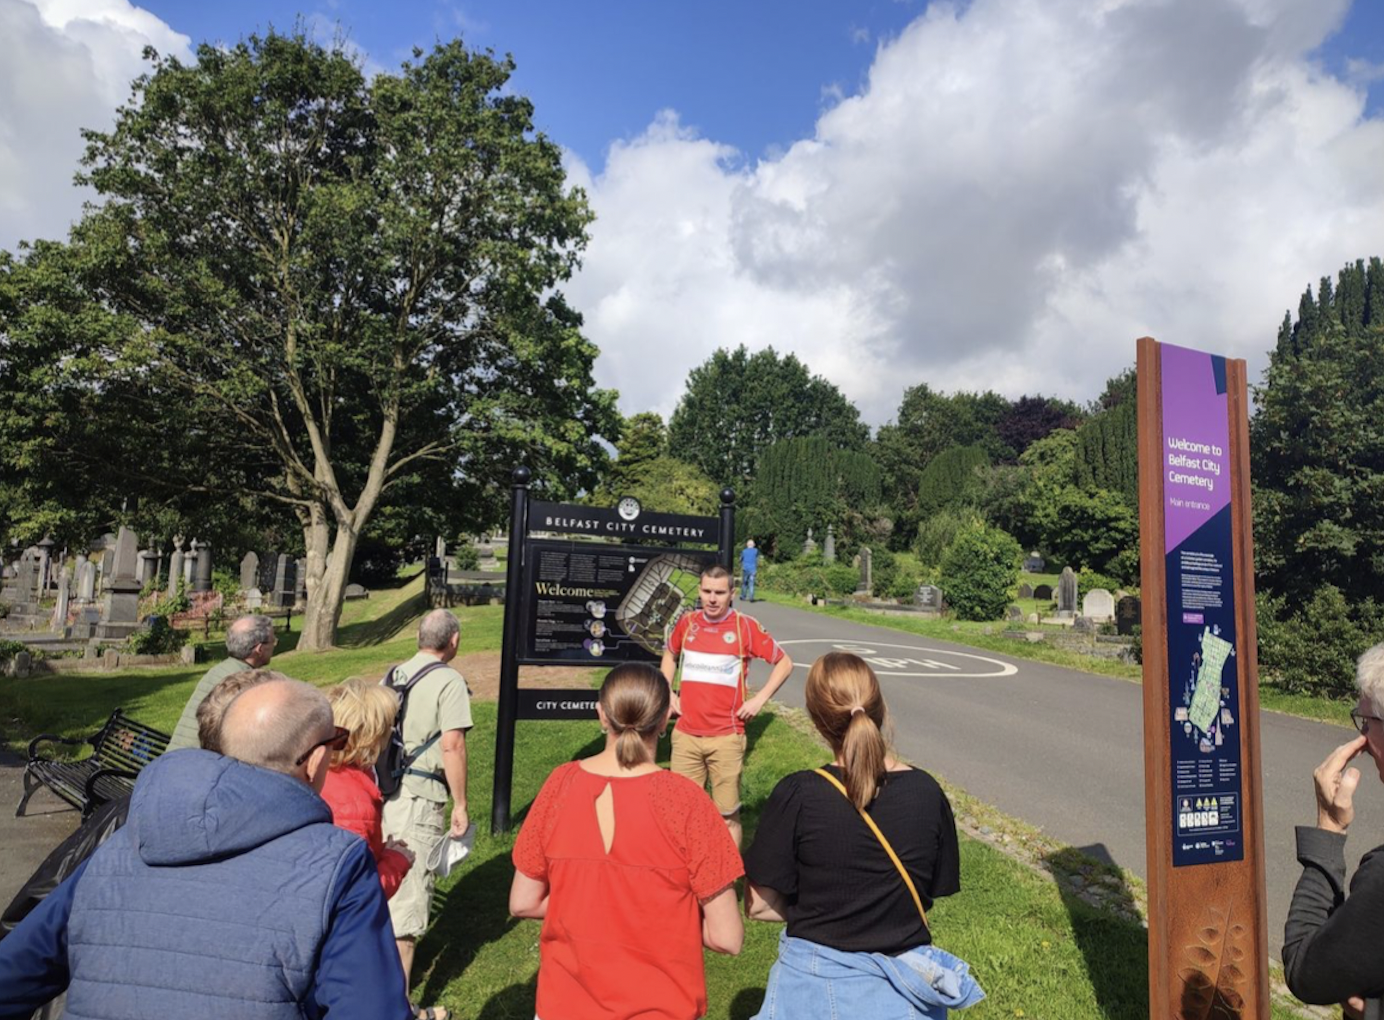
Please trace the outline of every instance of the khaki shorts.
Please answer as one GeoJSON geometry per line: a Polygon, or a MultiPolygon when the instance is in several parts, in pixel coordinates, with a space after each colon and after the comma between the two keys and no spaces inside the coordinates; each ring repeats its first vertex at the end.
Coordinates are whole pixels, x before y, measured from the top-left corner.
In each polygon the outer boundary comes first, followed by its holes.
{"type": "Polygon", "coordinates": [[[417,938],[425,932],[428,926],[430,905],[436,878],[426,865],[430,851],[445,837],[448,827],[445,804],[411,796],[405,791],[384,802],[382,827],[385,837],[401,838],[415,855],[415,861],[388,905],[396,939],[417,938]]]}
{"type": "Polygon", "coordinates": [[[705,737],[690,735],[675,729],[672,736],[671,770],[686,777],[705,789],[709,777],[713,802],[723,817],[733,817],[739,812],[741,804],[741,777],[746,746],[745,734],[733,734],[705,737]]]}

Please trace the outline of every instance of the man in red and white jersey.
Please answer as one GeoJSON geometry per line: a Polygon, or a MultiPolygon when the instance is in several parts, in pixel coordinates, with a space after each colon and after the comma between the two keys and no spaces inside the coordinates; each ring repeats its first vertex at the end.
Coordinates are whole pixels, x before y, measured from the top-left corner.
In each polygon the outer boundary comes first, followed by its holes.
{"type": "Polygon", "coordinates": [[[731,580],[729,571],[718,563],[702,573],[699,585],[701,609],[681,615],[667,637],[661,670],[671,686],[681,667],[680,689],[673,696],[673,709],[680,714],[672,736],[671,769],[704,787],[710,779],[712,800],[726,821],[737,848],[741,843],[740,786],[746,744],[745,721],[755,716],[791,674],[793,662],[757,620],[730,608],[731,580]],[[759,657],[773,666],[770,678],[758,694],[748,698],[747,680],[749,659],[759,657]]]}

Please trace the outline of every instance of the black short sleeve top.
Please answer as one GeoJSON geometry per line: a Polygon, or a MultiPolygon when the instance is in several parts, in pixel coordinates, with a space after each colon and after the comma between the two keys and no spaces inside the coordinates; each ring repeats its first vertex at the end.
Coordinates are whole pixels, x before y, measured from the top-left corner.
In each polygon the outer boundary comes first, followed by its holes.
{"type": "MultiPolygon", "coordinates": [[[[755,885],[775,890],[787,899],[787,934],[844,951],[897,953],[932,942],[929,932],[894,864],[851,802],[837,788],[811,770],[789,775],[779,782],[764,807],[753,843],[744,855],[747,879],[755,885]]],[[[936,898],[959,892],[959,849],[953,814],[947,797],[935,779],[920,769],[889,772],[868,811],[908,870],[926,909],[936,898]]],[[[826,767],[840,779],[839,767],[826,767]]]]}

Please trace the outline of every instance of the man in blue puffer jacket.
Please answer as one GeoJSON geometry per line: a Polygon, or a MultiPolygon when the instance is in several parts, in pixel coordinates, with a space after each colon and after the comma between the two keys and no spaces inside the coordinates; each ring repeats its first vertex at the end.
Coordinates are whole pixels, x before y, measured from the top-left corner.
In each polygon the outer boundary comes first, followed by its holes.
{"type": "Polygon", "coordinates": [[[67,1016],[75,1020],[161,1016],[297,1019],[313,1017],[407,1020],[413,1016],[377,872],[365,841],[332,825],[330,810],[318,795],[335,745],[344,742],[324,695],[309,685],[284,679],[250,688],[232,702],[221,724],[222,756],[193,748],[167,753],[143,769],[135,788],[128,822],[0,943],[0,1017],[24,1017],[66,988],[67,1016]]]}

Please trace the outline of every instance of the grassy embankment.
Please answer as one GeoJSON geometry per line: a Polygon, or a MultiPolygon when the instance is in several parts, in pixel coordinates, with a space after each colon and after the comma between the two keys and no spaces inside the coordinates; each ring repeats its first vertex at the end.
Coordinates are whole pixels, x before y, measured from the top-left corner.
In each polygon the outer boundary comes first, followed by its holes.
{"type": "MultiPolygon", "coordinates": [[[[1042,865],[1066,872],[1086,867],[1062,850],[1049,853],[1034,867],[983,841],[962,836],[963,893],[938,903],[931,915],[939,943],[971,962],[991,998],[966,1014],[974,1019],[1025,1017],[1046,1020],[1142,1020],[1147,1014],[1145,929],[1129,915],[1140,893],[1112,873],[1088,872],[1105,889],[1112,908],[1096,909],[1065,884],[1054,883],[1042,865]]],[[[463,869],[439,888],[433,929],[420,944],[414,990],[419,1001],[447,1005],[458,1019],[532,1018],[539,925],[510,919],[506,909],[513,835],[491,836],[483,831],[463,869]]],[[[171,729],[201,669],[158,669],[113,674],[0,680],[0,712],[6,741],[14,749],[36,732],[89,733],[118,705],[154,725],[171,729]]],[[[357,673],[376,673],[413,652],[411,624],[421,606],[419,580],[398,588],[346,606],[339,650],[314,656],[291,651],[292,637],[284,635],[273,665],[285,672],[323,685],[357,673]]],[[[745,779],[747,833],[753,833],[759,806],[783,774],[822,763],[825,754],[794,713],[764,714],[751,724],[752,747],[745,779]]],[[[708,959],[710,1018],[746,1018],[758,1010],[780,926],[751,924],[742,955],[708,959]]],[[[562,762],[596,751],[601,736],[592,723],[521,723],[513,800],[518,821],[549,771],[562,762]]],[[[472,813],[485,831],[490,813],[495,705],[476,704],[476,728],[469,739],[472,813]]],[[[496,606],[456,610],[463,623],[463,653],[499,648],[501,612],[496,606]]],[[[993,813],[956,792],[957,814],[1004,825],[993,813]]],[[[1273,1016],[1285,1020],[1298,1015],[1279,1002],[1273,1016]]]]}

